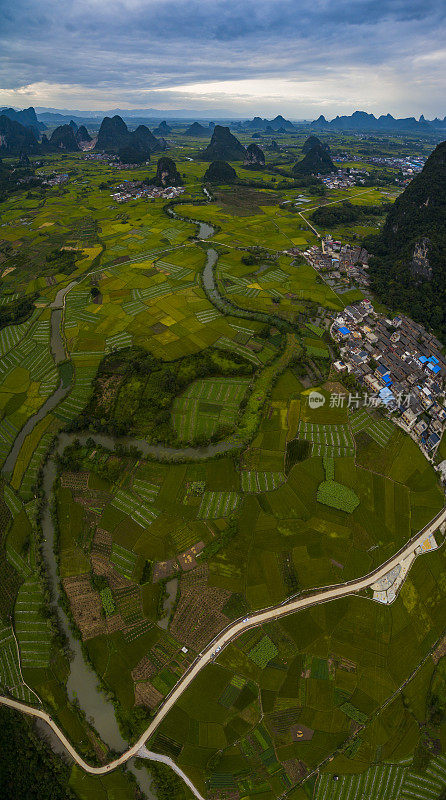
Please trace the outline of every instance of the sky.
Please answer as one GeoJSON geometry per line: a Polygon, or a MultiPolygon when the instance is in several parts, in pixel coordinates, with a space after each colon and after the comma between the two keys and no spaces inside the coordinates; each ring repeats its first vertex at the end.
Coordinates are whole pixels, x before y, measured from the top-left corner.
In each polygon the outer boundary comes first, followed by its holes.
{"type": "Polygon", "coordinates": [[[446,3],[442,0],[77,0],[73,3],[62,0],[0,0],[0,104],[22,108],[30,105],[101,111],[116,108],[196,109],[240,117],[283,115],[292,119],[312,119],[322,114],[329,118],[359,109],[378,114],[389,112],[398,117],[424,115],[428,118],[446,115],[446,3]]]}

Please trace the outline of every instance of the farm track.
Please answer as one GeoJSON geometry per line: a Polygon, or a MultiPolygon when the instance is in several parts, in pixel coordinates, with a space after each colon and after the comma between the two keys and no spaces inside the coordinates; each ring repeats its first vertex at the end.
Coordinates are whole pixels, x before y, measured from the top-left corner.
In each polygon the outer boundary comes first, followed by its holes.
{"type": "MultiPolygon", "coordinates": [[[[328,206],[345,202],[345,197],[337,200],[319,204],[320,205],[313,206],[305,210],[305,212],[301,211],[298,211],[298,214],[302,219],[305,223],[320,240],[322,235],[309,221],[304,214],[308,214],[322,207],[328,206]]],[[[352,195],[352,199],[359,196],[370,193],[373,189],[369,189],[359,192],[354,195],[352,195]]]]}

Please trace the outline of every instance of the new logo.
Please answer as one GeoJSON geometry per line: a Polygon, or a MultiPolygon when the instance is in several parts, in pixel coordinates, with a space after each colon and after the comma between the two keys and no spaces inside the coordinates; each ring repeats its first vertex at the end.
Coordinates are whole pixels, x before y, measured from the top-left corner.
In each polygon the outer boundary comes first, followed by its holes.
{"type": "Polygon", "coordinates": [[[311,409],[315,409],[324,405],[325,401],[324,395],[317,391],[313,391],[309,394],[308,399],[309,406],[311,409]]]}

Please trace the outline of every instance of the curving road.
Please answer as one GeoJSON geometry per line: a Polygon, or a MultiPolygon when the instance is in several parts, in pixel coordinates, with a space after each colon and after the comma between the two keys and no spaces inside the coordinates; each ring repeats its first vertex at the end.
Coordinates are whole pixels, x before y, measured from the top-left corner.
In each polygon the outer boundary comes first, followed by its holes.
{"type": "MultiPolygon", "coordinates": [[[[91,766],[76,751],[53,719],[45,712],[9,698],[0,696],[0,703],[47,722],[71,756],[82,769],[90,774],[101,775],[108,773],[125,763],[134,756],[152,758],[153,754],[146,750],[145,743],[151,737],[177,701],[200,672],[215,658],[216,654],[247,630],[316,605],[349,596],[366,589],[383,577],[401,561],[413,552],[426,535],[433,533],[446,521],[446,506],[435,517],[392,557],[367,575],[342,584],[316,589],[310,594],[289,599],[280,604],[252,614],[247,618],[237,620],[217,635],[197,657],[183,676],[163,702],[156,715],[137,742],[120,756],[108,764],[98,767],[91,766]]],[[[193,786],[194,795],[200,800],[203,798],[193,786]]]]}

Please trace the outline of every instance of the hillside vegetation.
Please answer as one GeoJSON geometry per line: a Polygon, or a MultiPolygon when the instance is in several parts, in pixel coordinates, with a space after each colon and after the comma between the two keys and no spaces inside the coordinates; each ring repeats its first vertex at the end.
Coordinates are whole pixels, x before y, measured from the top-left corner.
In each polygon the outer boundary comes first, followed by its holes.
{"type": "Polygon", "coordinates": [[[444,340],[446,336],[446,140],[438,146],[428,159],[421,173],[415,177],[392,207],[380,235],[367,243],[368,248],[376,255],[371,264],[371,273],[374,290],[392,307],[407,312],[417,321],[436,330],[444,340]]]}

